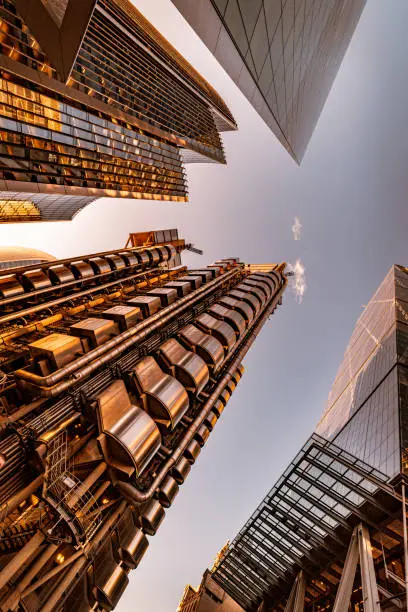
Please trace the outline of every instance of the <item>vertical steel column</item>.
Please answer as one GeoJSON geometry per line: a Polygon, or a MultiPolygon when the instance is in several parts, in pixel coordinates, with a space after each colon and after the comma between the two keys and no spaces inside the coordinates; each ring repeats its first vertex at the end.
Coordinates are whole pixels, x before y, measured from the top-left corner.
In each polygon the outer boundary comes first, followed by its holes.
{"type": "Polygon", "coordinates": [[[358,535],[362,588],[364,603],[364,612],[380,612],[379,594],[376,579],[374,563],[370,538],[368,530],[366,526],[361,523],[358,527],[358,535]]]}
{"type": "Polygon", "coordinates": [[[351,539],[333,609],[333,612],[343,612],[348,609],[350,602],[358,560],[360,563],[361,577],[363,597],[364,612],[380,612],[379,594],[376,579],[372,550],[368,528],[361,523],[354,530],[351,539]]]}
{"type": "Polygon", "coordinates": [[[305,597],[306,587],[306,582],[303,570],[301,571],[296,578],[289,596],[284,612],[304,612],[305,597]]]}
{"type": "Polygon", "coordinates": [[[403,526],[404,548],[404,557],[405,579],[405,583],[406,605],[406,609],[408,612],[408,548],[407,527],[406,504],[405,485],[402,481],[402,504],[403,526]]]}
{"type": "Polygon", "coordinates": [[[352,534],[338,589],[332,612],[343,612],[348,609],[351,597],[354,580],[359,556],[357,527],[355,528],[352,534]]]}

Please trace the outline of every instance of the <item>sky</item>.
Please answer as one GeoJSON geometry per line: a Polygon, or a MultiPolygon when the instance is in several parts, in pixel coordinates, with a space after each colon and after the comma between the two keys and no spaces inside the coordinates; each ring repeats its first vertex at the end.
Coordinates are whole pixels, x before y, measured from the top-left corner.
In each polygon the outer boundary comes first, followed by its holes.
{"type": "Polygon", "coordinates": [[[297,166],[169,0],[133,0],[137,7],[221,94],[237,120],[239,131],[223,135],[228,165],[194,164],[188,168],[190,200],[187,204],[102,199],[90,205],[71,222],[0,226],[0,245],[35,246],[60,257],[122,247],[130,231],[178,227],[182,236],[205,251],[202,257],[188,253],[185,263],[204,266],[219,258],[234,256],[251,263],[303,260],[308,288],[300,305],[288,288],[282,305],[265,326],[244,361],[245,373],[156,536],[150,539],[150,547],[139,568],[130,575],[130,583],[116,610],[120,612],[174,612],[187,582],[197,586],[203,573],[227,539],[232,539],[313,430],[323,410],[334,377],[359,314],[393,263],[407,264],[408,122],[408,87],[406,81],[408,2],[404,0],[369,0],[325,106],[301,166],[297,166]],[[300,240],[293,240],[292,227],[297,216],[303,226],[300,240]]]}

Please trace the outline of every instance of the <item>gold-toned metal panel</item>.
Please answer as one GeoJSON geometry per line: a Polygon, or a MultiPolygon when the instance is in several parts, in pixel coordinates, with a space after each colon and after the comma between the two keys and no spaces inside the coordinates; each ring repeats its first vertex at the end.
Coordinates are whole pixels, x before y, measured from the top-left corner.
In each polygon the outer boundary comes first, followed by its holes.
{"type": "Polygon", "coordinates": [[[202,285],[203,281],[201,276],[194,274],[190,274],[188,275],[182,276],[177,279],[180,280],[178,281],[189,282],[192,288],[193,289],[197,289],[202,285]]]}
{"type": "Polygon", "coordinates": [[[121,546],[119,549],[119,555],[126,567],[130,569],[134,569],[138,566],[146,551],[149,545],[148,539],[141,529],[135,528],[135,530],[129,534],[125,541],[121,542],[121,546]]]}
{"type": "Polygon", "coordinates": [[[253,321],[253,312],[251,308],[247,303],[242,300],[235,299],[227,294],[220,299],[219,303],[228,308],[238,311],[244,318],[248,325],[253,321]]]}
{"type": "Polygon", "coordinates": [[[89,278],[95,275],[94,270],[90,264],[84,261],[71,262],[70,266],[75,278],[78,279],[82,279],[89,278]]]}
{"type": "Polygon", "coordinates": [[[110,456],[106,458],[108,462],[112,459],[111,463],[118,465],[122,464],[134,467],[137,478],[142,473],[159,449],[161,444],[161,436],[158,428],[153,419],[139,406],[132,405],[123,380],[117,380],[101,393],[97,398],[98,410],[98,421],[100,430],[107,436],[108,451],[110,456]]]}
{"type": "Polygon", "coordinates": [[[197,440],[192,440],[184,452],[184,455],[191,464],[194,464],[197,458],[201,451],[201,447],[197,440]]]}
{"type": "Polygon", "coordinates": [[[103,609],[109,611],[114,609],[127,586],[129,581],[127,574],[121,566],[116,566],[107,578],[95,585],[93,591],[96,599],[103,609]]]}
{"type": "Polygon", "coordinates": [[[34,342],[28,345],[34,358],[44,358],[48,360],[53,369],[60,369],[75,359],[79,355],[83,353],[81,343],[78,338],[68,335],[57,333],[53,333],[34,342]]]}
{"type": "Polygon", "coordinates": [[[122,332],[134,326],[136,323],[142,319],[142,313],[140,308],[133,306],[118,305],[110,308],[102,312],[102,316],[106,319],[111,320],[118,324],[120,331],[122,332]]]}
{"type": "Polygon", "coordinates": [[[88,260],[96,275],[97,274],[102,274],[111,272],[111,268],[109,264],[106,260],[106,259],[100,257],[96,257],[88,260]]]}
{"type": "Polygon", "coordinates": [[[146,395],[147,401],[147,407],[149,412],[155,420],[172,430],[176,426],[187,410],[189,406],[189,401],[187,393],[185,389],[178,380],[171,376],[164,373],[154,359],[155,358],[149,356],[140,361],[135,367],[132,372],[135,383],[139,392],[146,395]]]}
{"type": "Polygon", "coordinates": [[[161,307],[161,301],[159,297],[151,295],[141,295],[130,299],[126,302],[128,305],[137,307],[141,309],[144,319],[156,313],[161,307]]]}
{"type": "Polygon", "coordinates": [[[186,457],[182,457],[172,469],[172,474],[174,478],[179,485],[183,484],[186,478],[190,471],[191,467],[190,463],[186,457]]]}
{"type": "Polygon", "coordinates": [[[261,305],[260,301],[258,298],[248,291],[249,287],[245,287],[243,291],[236,288],[230,291],[228,295],[234,299],[241,300],[248,304],[251,308],[255,317],[259,313],[261,305]]]}
{"type": "Polygon", "coordinates": [[[207,313],[202,313],[196,320],[196,322],[203,330],[217,338],[222,344],[226,352],[229,352],[234,346],[236,342],[236,335],[233,328],[229,324],[224,321],[220,321],[207,313]]]}
{"type": "Polygon", "coordinates": [[[160,489],[158,493],[158,499],[161,505],[165,508],[170,507],[179,490],[179,487],[175,479],[171,476],[167,476],[163,482],[160,489]]]}
{"type": "Polygon", "coordinates": [[[183,297],[188,294],[191,293],[192,289],[190,283],[189,283],[185,281],[172,281],[165,284],[164,287],[168,287],[176,290],[177,292],[178,297],[183,297]]]}
{"type": "Polygon", "coordinates": [[[163,307],[167,306],[175,302],[178,298],[176,289],[168,287],[158,287],[147,292],[148,296],[158,297],[160,300],[163,307]]]}
{"type": "Polygon", "coordinates": [[[218,339],[205,333],[191,323],[182,329],[179,333],[179,337],[187,346],[193,350],[206,362],[209,367],[215,371],[221,366],[225,356],[223,346],[218,339]]]}
{"type": "Polygon", "coordinates": [[[90,317],[72,325],[70,328],[70,333],[78,337],[87,338],[93,347],[99,346],[118,334],[119,330],[115,322],[107,319],[97,318],[90,317]]]}
{"type": "Polygon", "coordinates": [[[41,270],[32,270],[24,273],[21,278],[22,283],[26,291],[36,291],[50,287],[52,285],[51,281],[45,273],[41,270]]]}
{"type": "Polygon", "coordinates": [[[67,266],[61,265],[57,266],[53,266],[48,269],[49,278],[53,284],[62,284],[76,280],[71,270],[66,267],[67,266]]]}
{"type": "Polygon", "coordinates": [[[204,360],[198,355],[186,349],[175,339],[171,338],[159,347],[158,352],[167,368],[174,369],[176,378],[187,388],[193,389],[195,393],[199,393],[205,386],[209,379],[209,373],[208,368],[204,360]]]}
{"type": "Polygon", "coordinates": [[[0,296],[4,299],[10,298],[24,293],[24,289],[21,284],[17,280],[16,275],[8,275],[0,277],[0,296]]]}
{"type": "Polygon", "coordinates": [[[245,333],[246,327],[246,323],[244,318],[239,312],[229,308],[223,305],[218,303],[211,306],[208,312],[212,315],[219,319],[224,320],[231,325],[234,329],[236,333],[238,339],[245,333]]]}
{"type": "Polygon", "coordinates": [[[143,511],[140,519],[143,532],[149,535],[155,535],[155,534],[165,515],[165,511],[162,506],[158,500],[152,499],[147,505],[143,511]]]}

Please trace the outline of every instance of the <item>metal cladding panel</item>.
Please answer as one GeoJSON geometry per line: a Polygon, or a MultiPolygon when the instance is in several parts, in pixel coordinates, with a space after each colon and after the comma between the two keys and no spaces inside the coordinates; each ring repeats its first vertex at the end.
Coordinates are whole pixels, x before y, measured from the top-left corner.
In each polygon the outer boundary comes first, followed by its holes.
{"type": "Polygon", "coordinates": [[[211,281],[214,276],[213,272],[208,269],[204,269],[206,270],[195,270],[188,274],[193,277],[197,276],[201,277],[203,283],[206,283],[211,281]]]}
{"type": "Polygon", "coordinates": [[[148,291],[147,295],[159,298],[163,307],[171,304],[175,302],[178,298],[176,289],[171,288],[167,287],[160,287],[155,289],[148,291]]]}
{"type": "Polygon", "coordinates": [[[173,281],[165,284],[164,287],[168,287],[176,290],[178,295],[178,297],[182,297],[192,292],[191,284],[185,281],[173,281]]]}
{"type": "Polygon", "coordinates": [[[193,325],[189,324],[180,331],[179,334],[180,339],[197,352],[209,366],[216,370],[220,367],[224,359],[224,351],[223,346],[218,339],[205,333],[193,325]]]}
{"type": "Polygon", "coordinates": [[[46,358],[53,369],[58,369],[63,367],[72,361],[83,352],[80,341],[78,338],[65,334],[57,333],[53,333],[43,337],[28,345],[30,351],[34,358],[46,358]]]}
{"type": "Polygon", "coordinates": [[[251,308],[255,317],[259,313],[261,305],[259,298],[258,298],[250,292],[246,286],[241,290],[236,288],[230,291],[228,295],[238,300],[241,300],[248,304],[251,308]]]}
{"type": "Polygon", "coordinates": [[[142,312],[144,317],[148,317],[154,314],[160,310],[161,306],[161,302],[160,297],[155,296],[151,295],[139,295],[130,299],[126,302],[128,305],[135,306],[140,308],[142,312]]]}
{"type": "Polygon", "coordinates": [[[118,256],[122,257],[125,262],[127,266],[133,266],[138,265],[138,260],[135,254],[131,251],[124,251],[118,254],[120,255],[118,256]]]}
{"type": "Polygon", "coordinates": [[[139,391],[147,396],[148,410],[155,420],[161,422],[172,429],[176,426],[187,410],[189,406],[189,399],[186,391],[179,381],[169,375],[164,373],[152,357],[146,357],[137,364],[133,371],[139,391]]]}
{"type": "Polygon", "coordinates": [[[235,287],[239,291],[250,293],[258,299],[260,307],[261,307],[265,304],[266,300],[265,293],[261,289],[257,287],[252,284],[247,284],[246,282],[242,282],[235,287]]]}
{"type": "Polygon", "coordinates": [[[92,317],[90,317],[70,326],[70,333],[73,335],[88,339],[93,347],[99,346],[103,344],[119,333],[119,329],[115,322],[107,319],[92,317]]]}
{"type": "MultiPolygon", "coordinates": [[[[161,436],[158,428],[153,419],[143,410],[138,406],[132,405],[123,381],[117,380],[100,394],[97,399],[98,403],[98,413],[101,432],[106,434],[125,451],[136,471],[136,476],[140,476],[143,472],[159,449],[161,444],[161,436]]],[[[111,454],[119,463],[123,458],[123,453],[118,452],[117,445],[113,444],[110,449],[111,454]]]]}
{"type": "Polygon", "coordinates": [[[21,278],[21,281],[24,287],[28,291],[36,291],[50,287],[52,285],[51,281],[45,273],[41,270],[34,270],[32,271],[28,271],[23,274],[21,278]]]}
{"type": "Polygon", "coordinates": [[[244,317],[237,311],[234,310],[220,304],[216,304],[210,307],[208,312],[218,318],[224,320],[232,326],[236,332],[238,338],[244,333],[246,329],[246,325],[244,317]]]}
{"type": "Polygon", "coordinates": [[[176,376],[184,386],[194,388],[196,393],[200,393],[207,383],[209,379],[209,373],[208,368],[205,362],[199,355],[187,350],[175,339],[171,338],[159,347],[158,351],[168,366],[169,367],[175,367],[175,372],[176,376]]]}
{"type": "Polygon", "coordinates": [[[256,289],[261,291],[261,292],[264,296],[264,301],[270,297],[271,293],[269,286],[265,283],[261,281],[257,280],[253,280],[252,281],[250,277],[247,277],[243,282],[243,284],[250,287],[254,287],[256,289]]]}
{"type": "Polygon", "coordinates": [[[193,289],[197,289],[201,286],[203,281],[202,280],[201,276],[195,275],[193,275],[189,274],[191,275],[182,276],[177,279],[180,280],[178,281],[189,282],[191,286],[193,289]]]}
{"type": "Polygon", "coordinates": [[[215,336],[223,345],[228,353],[233,348],[236,342],[236,336],[233,328],[226,322],[217,320],[217,319],[207,313],[204,313],[196,319],[197,324],[210,334],[215,336]]]}
{"type": "Polygon", "coordinates": [[[7,298],[16,296],[24,293],[24,289],[18,281],[15,275],[9,275],[0,277],[0,294],[3,299],[7,299],[7,298]]]}
{"type": "Polygon", "coordinates": [[[97,257],[93,258],[90,258],[88,261],[89,263],[92,267],[96,274],[104,274],[108,273],[112,271],[110,266],[107,260],[101,257],[97,257]]]}
{"type": "Polygon", "coordinates": [[[49,277],[53,284],[61,284],[76,280],[70,269],[63,265],[59,265],[48,268],[48,273],[49,277]]]}
{"type": "Polygon", "coordinates": [[[126,263],[122,257],[116,254],[113,254],[109,255],[105,255],[105,258],[108,262],[112,270],[120,270],[126,267],[126,263]]]}
{"type": "Polygon", "coordinates": [[[227,295],[220,298],[220,304],[237,311],[242,315],[249,325],[252,321],[254,316],[253,311],[247,303],[242,300],[235,299],[227,295]]]}
{"type": "Polygon", "coordinates": [[[92,277],[95,273],[93,268],[88,262],[82,261],[71,262],[70,267],[76,279],[83,279],[92,277]]]}

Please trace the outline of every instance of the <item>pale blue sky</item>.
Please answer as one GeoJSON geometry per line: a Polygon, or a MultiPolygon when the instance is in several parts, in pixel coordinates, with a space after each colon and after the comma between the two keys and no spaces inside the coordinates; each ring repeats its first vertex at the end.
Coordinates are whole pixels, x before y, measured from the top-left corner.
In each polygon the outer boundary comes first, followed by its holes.
{"type": "Polygon", "coordinates": [[[178,226],[184,236],[204,249],[204,257],[189,255],[189,263],[204,265],[219,257],[238,256],[247,262],[293,261],[300,256],[306,267],[308,287],[303,304],[297,305],[288,290],[282,305],[268,323],[245,360],[246,373],[156,535],[139,569],[130,575],[130,584],[117,609],[121,612],[174,612],[186,582],[199,583],[202,572],[228,538],[232,538],[311,432],[320,415],[356,318],[392,263],[408,263],[407,221],[408,165],[408,134],[407,39],[408,5],[407,0],[369,0],[300,168],[296,165],[180,15],[169,0],[133,0],[137,7],[219,91],[233,112],[240,129],[223,137],[229,166],[194,165],[189,168],[190,203],[179,204],[102,200],[93,204],[70,223],[0,227],[0,243],[34,246],[61,256],[122,246],[129,231],[178,226]],[[303,224],[302,241],[294,242],[291,230],[295,214],[303,224]]]}

